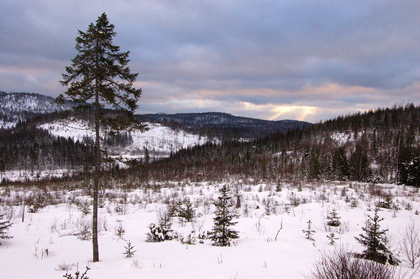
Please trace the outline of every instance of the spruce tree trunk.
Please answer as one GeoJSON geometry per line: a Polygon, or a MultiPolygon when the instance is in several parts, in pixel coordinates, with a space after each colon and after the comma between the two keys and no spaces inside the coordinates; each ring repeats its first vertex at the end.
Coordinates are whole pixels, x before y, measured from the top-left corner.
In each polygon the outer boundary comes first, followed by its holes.
{"type": "Polygon", "coordinates": [[[100,108],[99,101],[98,84],[98,80],[96,80],[96,84],[95,109],[94,115],[95,119],[95,156],[94,177],[93,194],[93,205],[92,228],[92,238],[93,258],[93,262],[99,262],[99,255],[98,232],[98,210],[99,188],[101,165],[100,137],[100,108]]]}

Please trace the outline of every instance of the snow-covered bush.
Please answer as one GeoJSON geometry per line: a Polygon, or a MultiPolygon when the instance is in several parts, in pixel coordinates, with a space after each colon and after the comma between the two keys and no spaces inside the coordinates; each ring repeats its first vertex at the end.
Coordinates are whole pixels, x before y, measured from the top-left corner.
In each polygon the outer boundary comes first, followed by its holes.
{"type": "Polygon", "coordinates": [[[151,223],[149,226],[149,231],[147,234],[146,238],[146,242],[161,242],[165,241],[165,234],[161,226],[151,223]]]}
{"type": "Polygon", "coordinates": [[[191,233],[184,237],[180,237],[180,241],[182,244],[191,245],[195,245],[197,241],[197,239],[193,230],[191,233]]]}

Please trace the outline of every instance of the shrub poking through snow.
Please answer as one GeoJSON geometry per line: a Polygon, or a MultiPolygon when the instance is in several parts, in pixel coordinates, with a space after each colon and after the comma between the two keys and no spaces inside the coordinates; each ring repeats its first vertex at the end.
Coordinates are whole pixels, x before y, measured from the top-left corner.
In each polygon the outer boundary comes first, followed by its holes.
{"type": "Polygon", "coordinates": [[[395,259],[391,252],[386,245],[387,241],[386,236],[387,229],[381,230],[379,223],[385,218],[380,218],[378,214],[379,210],[378,205],[374,210],[374,216],[368,216],[365,227],[362,227],[363,233],[358,236],[360,237],[355,237],[356,240],[366,248],[359,257],[370,260],[385,264],[388,262],[393,265],[398,265],[399,261],[395,259]]]}
{"type": "Polygon", "coordinates": [[[121,221],[117,221],[118,223],[118,224],[115,230],[115,235],[119,238],[117,239],[122,239],[124,238],[125,230],[125,229],[121,221]]]}
{"type": "Polygon", "coordinates": [[[231,198],[228,194],[229,189],[225,184],[220,190],[221,195],[218,199],[214,204],[216,208],[213,229],[210,235],[210,239],[214,242],[213,246],[230,246],[233,239],[239,238],[238,232],[230,228],[235,225],[238,223],[232,221],[235,215],[232,211],[233,203],[231,203],[231,198]]]}
{"type": "Polygon", "coordinates": [[[180,241],[182,244],[191,245],[195,245],[197,242],[196,235],[195,237],[195,232],[193,231],[185,237],[181,237],[180,240],[180,241]]]}
{"type": "Polygon", "coordinates": [[[384,279],[393,279],[395,275],[395,268],[389,265],[385,265],[375,262],[352,257],[351,253],[340,250],[329,253],[323,253],[321,257],[314,266],[310,275],[305,276],[306,279],[340,279],[344,278],[361,279],[375,279],[379,278],[384,279]]]}
{"type": "Polygon", "coordinates": [[[400,249],[402,258],[412,269],[416,268],[416,266],[420,266],[420,231],[416,226],[414,220],[411,220],[411,222],[407,224],[405,231],[403,233],[402,238],[400,242],[400,249]]]}
{"type": "Polygon", "coordinates": [[[74,276],[71,274],[66,273],[63,277],[69,279],[88,279],[90,278],[86,276],[87,272],[91,269],[88,267],[86,267],[86,269],[84,273],[82,274],[81,275],[80,271],[76,271],[74,275],[74,276]]]}

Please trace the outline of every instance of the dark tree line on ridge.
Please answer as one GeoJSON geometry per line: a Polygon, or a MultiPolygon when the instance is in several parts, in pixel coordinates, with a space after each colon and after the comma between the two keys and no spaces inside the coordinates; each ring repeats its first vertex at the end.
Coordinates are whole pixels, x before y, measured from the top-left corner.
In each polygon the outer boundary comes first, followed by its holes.
{"type": "Polygon", "coordinates": [[[70,138],[58,137],[53,137],[45,130],[34,127],[36,126],[20,124],[18,127],[12,130],[0,130],[0,171],[13,170],[28,170],[32,171],[54,169],[77,169],[81,170],[83,167],[88,168],[92,161],[91,151],[92,145],[85,142],[74,141],[70,138]]]}
{"type": "MultiPolygon", "coordinates": [[[[169,181],[188,179],[193,181],[206,180],[219,180],[229,177],[260,179],[272,181],[289,180],[332,180],[399,183],[419,187],[420,151],[420,106],[408,105],[354,114],[340,117],[302,129],[293,129],[285,133],[278,133],[250,142],[245,143],[234,140],[225,141],[220,144],[208,143],[204,145],[185,149],[173,154],[169,158],[152,162],[138,161],[133,163],[133,167],[127,170],[113,168],[106,174],[119,184],[135,187],[141,183],[152,180],[169,181]]],[[[39,129],[26,127],[22,124],[20,129],[12,132],[0,131],[0,170],[51,167],[76,167],[87,170],[93,159],[85,154],[90,154],[91,142],[74,142],[70,139],[50,137],[47,132],[39,129]]],[[[132,141],[129,135],[123,134],[115,138],[106,138],[108,144],[124,146],[132,141]]]]}
{"type": "Polygon", "coordinates": [[[330,180],[398,183],[419,186],[420,136],[420,106],[408,105],[404,107],[395,107],[340,117],[303,129],[293,129],[286,133],[277,133],[249,143],[243,143],[235,141],[227,141],[219,145],[209,143],[205,145],[181,150],[167,159],[158,161],[146,166],[142,166],[135,174],[137,178],[167,180],[189,179],[194,180],[216,180],[231,176],[245,178],[264,179],[273,181],[288,179],[330,180]]]}

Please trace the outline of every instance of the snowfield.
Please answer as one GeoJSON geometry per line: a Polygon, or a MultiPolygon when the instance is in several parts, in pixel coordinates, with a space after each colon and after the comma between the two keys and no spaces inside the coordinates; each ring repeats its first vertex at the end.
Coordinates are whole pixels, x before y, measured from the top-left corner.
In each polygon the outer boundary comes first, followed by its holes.
{"type": "Polygon", "coordinates": [[[233,228],[238,231],[240,237],[232,247],[214,247],[208,238],[199,243],[198,235],[212,229],[215,207],[213,203],[219,195],[218,189],[223,185],[209,182],[189,182],[185,181],[161,184],[152,183],[136,190],[104,189],[99,216],[99,228],[100,262],[92,263],[91,241],[78,239],[84,229],[90,229],[91,219],[88,206],[91,199],[84,190],[51,189],[44,191],[35,188],[30,189],[7,187],[0,188],[0,210],[6,213],[13,223],[9,233],[13,238],[0,241],[0,279],[30,278],[62,278],[66,270],[73,275],[77,269],[83,272],[86,266],[91,267],[87,274],[90,279],[119,278],[203,278],[249,279],[262,278],[305,278],[322,252],[341,248],[353,252],[361,252],[364,248],[353,238],[361,234],[367,215],[372,215],[375,203],[384,200],[384,195],[392,195],[393,209],[382,208],[379,213],[384,219],[380,227],[388,229],[389,248],[403,261],[396,271],[408,278],[420,278],[420,272],[410,268],[401,255],[399,245],[407,224],[413,222],[420,229],[420,199],[418,189],[393,185],[374,185],[358,183],[339,183],[307,184],[303,183],[261,184],[251,181],[226,181],[232,192],[232,201],[236,203],[239,195],[240,206],[237,210],[237,225],[233,228]],[[179,236],[177,240],[151,243],[145,241],[149,224],[158,222],[158,213],[166,209],[168,204],[183,200],[188,197],[194,204],[196,216],[194,222],[185,222],[174,216],[172,228],[179,236]],[[41,208],[35,213],[30,213],[31,206],[22,207],[21,198],[39,195],[44,196],[49,194],[54,204],[41,208]],[[328,226],[326,217],[333,209],[337,210],[341,223],[337,228],[328,226]],[[123,253],[129,239],[136,251],[133,257],[127,259],[123,253]],[[179,239],[194,234],[197,238],[196,245],[184,245],[179,239]],[[312,223],[314,241],[306,239],[303,230],[307,229],[309,219],[312,223]],[[327,235],[334,231],[337,238],[335,245],[329,245],[327,235]]]}

